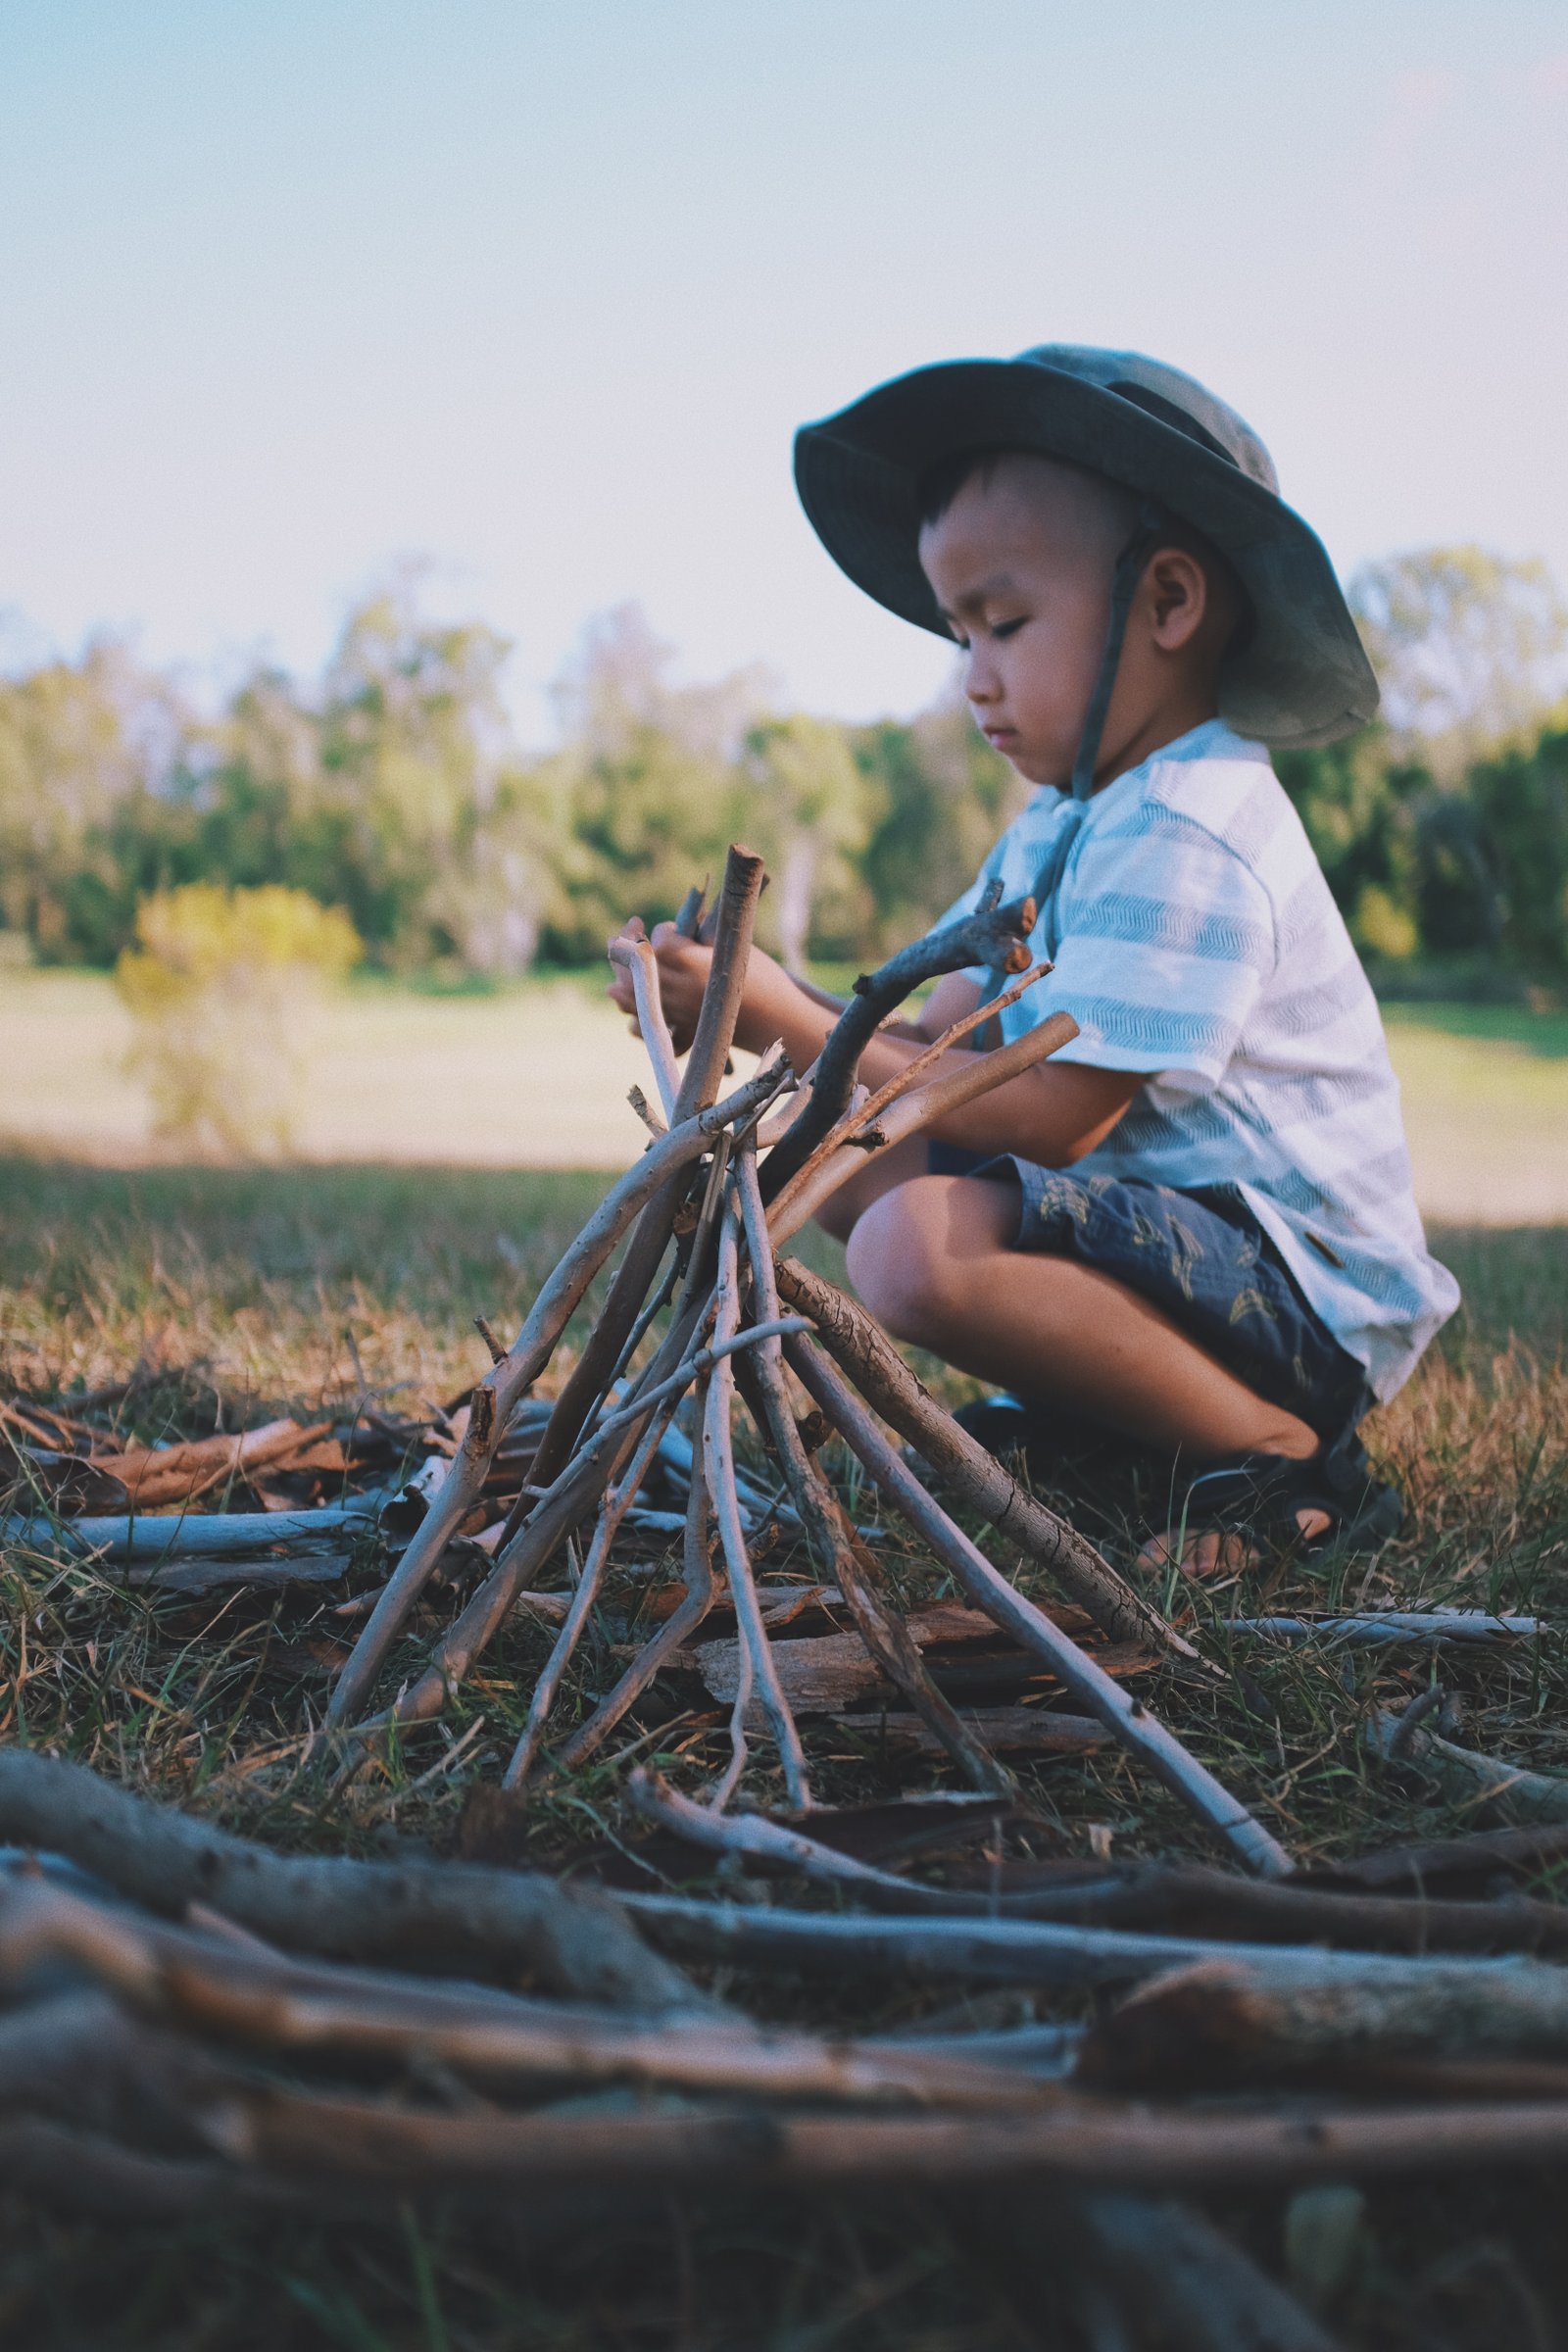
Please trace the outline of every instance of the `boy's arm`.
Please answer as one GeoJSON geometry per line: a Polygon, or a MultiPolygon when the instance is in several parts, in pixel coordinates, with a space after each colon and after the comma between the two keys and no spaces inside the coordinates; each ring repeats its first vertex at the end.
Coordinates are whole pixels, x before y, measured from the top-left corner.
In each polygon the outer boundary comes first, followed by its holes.
{"type": "MultiPolygon", "coordinates": [[[[1000,1086],[927,1131],[934,1139],[981,1152],[1011,1152],[1049,1166],[1068,1166],[1105,1140],[1149,1075],[1100,1069],[1085,1064],[1047,1062],[1000,1086]]],[[[804,1073],[815,1061],[837,1015],[808,997],[774,958],[754,948],[735,1041],[743,1050],[761,1053],[779,1039],[795,1070],[804,1073]]],[[[860,1078],[873,1091],[979,1002],[978,986],[960,974],[942,977],[913,1023],[899,1025],[904,1034],[879,1032],[860,1057],[860,1078]]],[[[677,1050],[684,1052],[692,1039],[712,952],[662,923],[651,936],[660,967],[662,999],[677,1050]]],[[[609,994],[623,1010],[634,1012],[630,977],[617,967],[609,994]]],[[[945,1054],[936,1071],[967,1065],[973,1057],[961,1047],[945,1054]]]]}

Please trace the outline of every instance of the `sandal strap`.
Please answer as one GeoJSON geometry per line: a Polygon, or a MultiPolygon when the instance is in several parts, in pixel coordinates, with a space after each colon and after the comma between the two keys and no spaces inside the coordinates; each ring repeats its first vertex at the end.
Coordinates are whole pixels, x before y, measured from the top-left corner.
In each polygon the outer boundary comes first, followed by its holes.
{"type": "Polygon", "coordinates": [[[1298,1513],[1319,1511],[1331,1522],[1328,1530],[1310,1543],[1309,1549],[1348,1542],[1381,1543],[1398,1531],[1404,1513],[1396,1489],[1376,1478],[1358,1440],[1325,1446],[1305,1460],[1265,1453],[1249,1453],[1197,1474],[1188,1486],[1184,1510],[1188,1526],[1273,1534],[1285,1540],[1300,1541],[1298,1513]]]}

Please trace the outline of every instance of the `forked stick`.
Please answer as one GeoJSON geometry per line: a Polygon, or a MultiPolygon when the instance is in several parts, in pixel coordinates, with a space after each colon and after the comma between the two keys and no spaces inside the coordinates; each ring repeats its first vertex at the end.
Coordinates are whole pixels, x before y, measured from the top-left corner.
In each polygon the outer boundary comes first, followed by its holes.
{"type": "Polygon", "coordinates": [[[879,1487],[953,1574],[971,1600],[1023,1646],[1043,1658],[1082,1705],[1153,1769],[1162,1782],[1220,1836],[1250,1870],[1266,1877],[1283,1877],[1295,1867],[1285,1849],[1208,1771],[1191,1755],[1141,1700],[1131,1697],[1041,1611],[1005,1580],[929,1495],[831,1361],[806,1340],[786,1342],[786,1356],[810,1396],[836,1426],[879,1487]]]}
{"type": "Polygon", "coordinates": [[[1033,965],[1009,989],[963,1015],[883,1083],[879,1089],[851,1103],[835,1126],[819,1141],[790,1183],[802,1183],[835,1149],[867,1131],[893,1102],[908,1092],[976,1030],[1006,1009],[1054,968],[1050,962],[1033,965]]]}
{"type": "Polygon", "coordinates": [[[992,884],[975,913],[908,945],[872,973],[856,980],[854,997],[826,1040],[816,1062],[809,1104],[771,1157],[763,1179],[763,1196],[770,1203],[800,1169],[849,1106],[860,1055],[883,1019],[926,980],[978,963],[1018,973],[1029,964],[1026,940],[1036,915],[1032,899],[999,908],[1000,884],[992,884]]]}
{"type": "MultiPolygon", "coordinates": [[[[1079,1026],[1069,1013],[1056,1012],[1019,1038],[990,1054],[959,1056],[959,1066],[928,1080],[891,1102],[878,1118],[879,1149],[889,1147],[926,1129],[1045,1059],[1077,1035],[1079,1026]]],[[[865,1150],[853,1141],[839,1146],[820,1160],[813,1159],[770,1200],[768,1221],[776,1246],[796,1234],[839,1188],[866,1165],[865,1150]]],[[[782,1152],[803,1121],[798,1121],[778,1150],[782,1152]]]]}

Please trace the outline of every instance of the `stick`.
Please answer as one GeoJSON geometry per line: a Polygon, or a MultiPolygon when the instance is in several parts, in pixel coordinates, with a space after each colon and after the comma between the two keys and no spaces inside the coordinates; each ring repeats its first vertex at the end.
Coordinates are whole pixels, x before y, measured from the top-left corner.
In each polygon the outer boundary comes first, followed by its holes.
{"type": "Polygon", "coordinates": [[[1419,1891],[1433,1883],[1457,1878],[1491,1878],[1499,1871],[1531,1875],[1541,1867],[1568,1856],[1568,1822],[1534,1827],[1480,1831],[1467,1836],[1394,1846],[1338,1866],[1336,1876],[1343,1882],[1371,1889],[1405,1885],[1419,1891]]]}
{"type": "Polygon", "coordinates": [[[1486,1806],[1526,1822],[1568,1823],[1568,1776],[1547,1775],[1507,1765],[1422,1730],[1409,1731],[1398,1745],[1401,1719],[1388,1710],[1380,1710],[1367,1729],[1366,1740],[1375,1756],[1415,1764],[1431,1776],[1451,1801],[1486,1806]]]}
{"type": "Polygon", "coordinates": [[[833,1365],[807,1340],[786,1342],[786,1356],[815,1401],[830,1417],[878,1485],[956,1579],[971,1600],[1026,1648],[1045,1659],[1078,1700],[1150,1766],[1198,1817],[1218,1833],[1250,1870],[1269,1877],[1285,1876],[1294,1866],[1283,1848],[1140,1701],[1128,1695],[1035,1605],[1017,1592],[929,1496],[833,1365]]]}
{"type": "Polygon", "coordinates": [[[680,1075],[675,1050],[663,1012],[657,959],[639,922],[636,936],[624,933],[610,944],[610,960],[631,973],[639,1031],[648,1049],[657,1086],[666,1121],[671,1118],[680,1089],[680,1075]]]}
{"type": "Polygon", "coordinates": [[[724,1102],[690,1116],[648,1150],[627,1175],[615,1184],[544,1285],[511,1352],[473,1391],[467,1431],[442,1485],[387,1585],[340,1675],[327,1711],[328,1728],[351,1723],[360,1712],[389,1649],[453,1533],[477,1496],[514,1405],[544,1367],[563,1330],[620,1234],[668,1175],[689,1166],[730,1121],[768,1100],[778,1083],[777,1073],[760,1073],[724,1102]]]}
{"type": "MultiPolygon", "coordinates": [[[[686,1514],[683,1553],[684,1597],[673,1613],[643,1646],[612,1690],[559,1750],[554,1763],[559,1771],[576,1770],[600,1746],[666,1662],[702,1623],[713,1604],[714,1585],[710,1555],[707,1493],[701,1448],[694,1458],[686,1514]]],[[[696,1416],[701,1427],[707,1400],[707,1375],[699,1379],[696,1416]]]]}
{"type": "MultiPolygon", "coordinates": [[[[1441,1901],[1417,1896],[1357,1894],[1336,1879],[1326,1886],[1304,1885],[1299,1878],[1267,1882],[1242,1878],[1205,1866],[1150,1862],[1015,1890],[1004,1879],[994,1905],[1010,1917],[1268,1942],[1316,1941],[1363,1950],[1568,1953],[1568,1907],[1517,1897],[1504,1901],[1441,1901]]],[[[1046,1732],[1056,1721],[1075,1731],[1080,1718],[1056,1718],[1029,1708],[1046,1732]]]]}
{"type": "Polygon", "coordinates": [[[945,1892],[874,1868],[760,1814],[720,1812],[682,1796],[657,1771],[638,1766],[627,1781],[627,1797],[645,1819],[710,1852],[753,1858],[825,1884],[848,1886],[918,1907],[927,1894],[934,1898],[934,1907],[944,1907],[945,1892]]]}
{"type": "Polygon", "coordinates": [[[1526,2059],[1561,2061],[1568,2056],[1568,1976],[1559,1968],[1534,1960],[1393,1960],[1342,1953],[1318,1955],[1323,1965],[1278,1965],[1280,1953],[1237,1955],[1233,1949],[1153,1981],[1124,2002],[1092,2034],[1080,2068],[1086,2079],[1121,2082],[1173,2077],[1206,2082],[1262,2067],[1303,2069],[1337,2058],[1526,2059]]]}
{"type": "Polygon", "coordinates": [[[503,1778],[503,1787],[514,1789],[521,1786],[532,1766],[540,1739],[562,1680],[596,1602],[612,1545],[659,1445],[667,1411],[674,1409],[672,1397],[664,1413],[655,1414],[648,1423],[632,1456],[631,1465],[602,1503],[588,1554],[564,1620],[549,1657],[536,1682],[525,1723],[503,1778]]]}
{"type": "Polygon", "coordinates": [[[945,1413],[872,1318],[848,1295],[793,1258],[777,1264],[777,1285],[786,1301],[811,1317],[823,1346],[873,1407],[974,1510],[1005,1537],[1016,1542],[1114,1642],[1138,1642],[1207,1670],[1199,1652],[1064,1520],[1032,1497],[992,1454],[945,1413]]]}
{"type": "Polygon", "coordinates": [[[1030,962],[1025,941],[1035,919],[1032,900],[998,909],[996,888],[977,912],[900,951],[874,973],[856,980],[854,996],[826,1040],[816,1064],[809,1104],[771,1157],[763,1181],[764,1198],[771,1203],[849,1106],[860,1054],[883,1019],[925,980],[974,964],[987,964],[1017,972],[1030,962]]]}
{"type": "Polygon", "coordinates": [[[884,1110],[917,1085],[974,1031],[987,1024],[1053,970],[1051,963],[1043,962],[1032,967],[998,999],[991,1000],[961,1017],[900,1068],[872,1094],[857,1087],[842,1117],[814,1147],[789,1182],[798,1187],[840,1147],[859,1138],[862,1147],[871,1140],[869,1133],[884,1110]]]}
{"type": "Polygon", "coordinates": [[[67,1557],[118,1562],[158,1563],[198,1553],[215,1557],[307,1545],[344,1536],[374,1522],[385,1498],[376,1495],[308,1510],[271,1513],[185,1514],[176,1517],[135,1516],[94,1516],[63,1521],[40,1518],[0,1521],[0,1540],[38,1551],[55,1551],[67,1557]]]}
{"type": "Polygon", "coordinates": [[[690,2007],[696,1997],[688,1982],[649,1951],[614,1900],[595,1891],[562,1886],[535,1874],[454,1864],[406,1865],[316,1856],[284,1856],[115,1788],[81,1767],[16,1748],[0,1749],[0,1838],[63,1854],[123,1894],[167,1914],[199,1900],[271,1940],[338,1957],[436,1956],[446,1965],[528,1969],[558,1992],[632,2007],[690,2007]]]}
{"type": "MultiPolygon", "coordinates": [[[[1059,1012],[995,1052],[958,1056],[958,1065],[899,1097],[881,1115],[877,1125],[878,1149],[887,1148],[930,1127],[1044,1060],[1079,1033],[1071,1014],[1059,1012]]],[[[770,1198],[768,1223],[776,1245],[782,1244],[813,1217],[838,1189],[865,1166],[865,1151],[854,1140],[809,1162],[787,1186],[780,1187],[770,1198]]],[[[805,1120],[804,1112],[766,1162],[766,1175],[805,1120]]]]}
{"type": "Polygon", "coordinates": [[[1221,1630],[1231,1635],[1295,1643],[1319,1642],[1384,1645],[1412,1644],[1506,1647],[1540,1636],[1546,1628],[1534,1616],[1492,1616],[1480,1611],[1435,1610],[1406,1612],[1385,1611],[1364,1615],[1314,1619],[1284,1616],[1220,1620],[1221,1630]]]}
{"type": "MultiPolygon", "coordinates": [[[[601,1315],[560,1396],[536,1458],[536,1483],[547,1484],[564,1468],[604,1391],[664,1251],[685,1187],[672,1181],[652,1199],[632,1237],[601,1315]]],[[[713,954],[695,1037],[671,1114],[672,1126],[713,1102],[721,1082],[741,1004],[758,901],[764,881],[763,860],[736,844],[728,852],[717,907],[713,954]]]]}
{"type": "Polygon", "coordinates": [[[223,2151],[270,2178],[313,2178],[324,2195],[348,2180],[389,2193],[515,2191],[527,2184],[611,2190],[631,2185],[806,2186],[821,2193],[843,2183],[923,2184],[947,2190],[956,2182],[1084,2181],[1187,2191],[1559,2162],[1568,2148],[1568,2103],[1239,2114],[1125,2109],[1061,2096],[1031,2115],[986,2116],[760,2113],[754,2107],[714,2112],[416,2112],[368,2101],[236,2088],[220,2109],[223,2151]]]}
{"type": "Polygon", "coordinates": [[[1549,2022],[1568,2019],[1568,1973],[1547,1962],[1519,1958],[1427,1959],[1301,1945],[1251,1944],[1191,1936],[1143,1934],[1004,1917],[869,1917],[701,1902],[678,1896],[634,1893],[621,1900],[660,1948],[695,1959],[766,1969],[862,1975],[893,1981],[928,1978],[1079,1990],[1133,1983],[1212,1962],[1252,1972],[1266,1990],[1312,1992],[1348,1985],[1448,2002],[1500,2003],[1503,2016],[1549,2022]]]}
{"type": "MultiPolygon", "coordinates": [[[[781,1348],[768,1341],[736,1375],[754,1418],[772,1446],[819,1576],[842,1591],[866,1648],[976,1789],[1006,1794],[1014,1786],[978,1735],[936,1689],[903,1616],[885,1599],[879,1567],[858,1539],[833,1490],[802,1444],[784,1384],[781,1348]]],[[[779,1314],[773,1260],[754,1153],[743,1151],[737,1163],[737,1179],[747,1240],[756,1312],[771,1321],[779,1314]]]]}
{"type": "MultiPolygon", "coordinates": [[[[723,1546],[744,1666],[731,1719],[732,1759],[711,1799],[721,1811],[738,1782],[746,1760],[745,1716],[754,1681],[782,1764],[790,1805],[804,1813],[810,1805],[808,1775],[799,1734],[779,1681],[758,1599],[735,1489],[731,1424],[733,1372],[726,1355],[716,1364],[708,1393],[702,1426],[705,1477],[723,1546]]],[[[738,1217],[732,1204],[721,1223],[715,1309],[715,1345],[732,1338],[739,1322],[738,1217]]]]}

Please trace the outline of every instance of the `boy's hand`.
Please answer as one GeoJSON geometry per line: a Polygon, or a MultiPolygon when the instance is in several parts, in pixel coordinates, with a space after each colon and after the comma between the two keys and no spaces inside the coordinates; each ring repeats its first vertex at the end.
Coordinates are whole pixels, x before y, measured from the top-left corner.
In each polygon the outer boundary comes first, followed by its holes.
{"type": "MultiPolygon", "coordinates": [[[[658,924],[651,939],[658,964],[662,1004],[677,1054],[684,1054],[691,1046],[711,962],[712,949],[677,932],[672,921],[658,924]]],[[[608,993],[617,1006],[631,1016],[632,1033],[639,1034],[631,971],[615,963],[608,993]]],[[[632,915],[608,945],[612,950],[616,939],[642,940],[649,937],[641,918],[632,915]]]]}
{"type": "MultiPolygon", "coordinates": [[[[796,1069],[805,1069],[814,1057],[833,1019],[810,1002],[774,958],[754,946],[749,959],[744,993],[734,1040],[743,1051],[761,1053],[781,1038],[796,1069]]],[[[678,932],[672,922],[662,922],[650,936],[658,965],[662,1006],[677,1054],[687,1053],[693,1040],[713,951],[678,932]]],[[[608,992],[612,1002],[635,1021],[635,999],[630,972],[616,964],[608,992]]],[[[635,939],[648,937],[640,917],[632,916],[616,937],[635,939]]]]}

